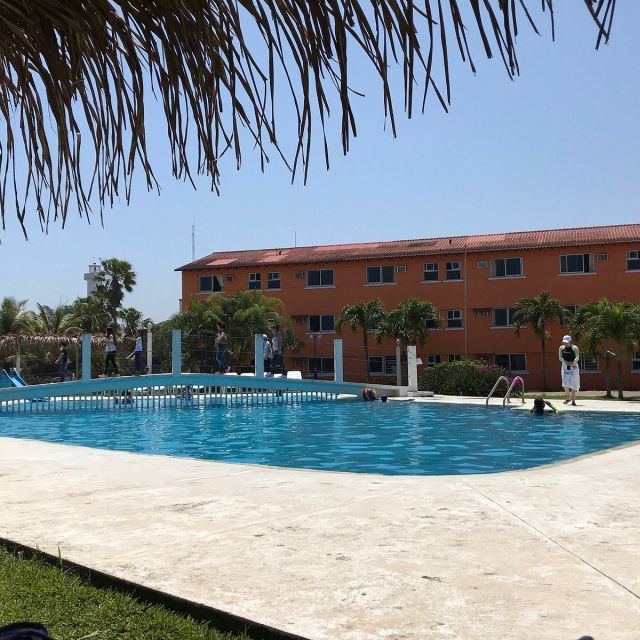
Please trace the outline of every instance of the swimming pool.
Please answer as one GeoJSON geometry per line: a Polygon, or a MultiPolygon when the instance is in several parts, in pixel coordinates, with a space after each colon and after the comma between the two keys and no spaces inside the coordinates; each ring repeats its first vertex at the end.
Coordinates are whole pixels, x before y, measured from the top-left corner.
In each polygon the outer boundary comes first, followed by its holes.
{"type": "Polygon", "coordinates": [[[553,416],[535,417],[524,411],[472,406],[398,402],[380,403],[337,402],[249,407],[180,407],[168,409],[134,409],[124,412],[87,411],[34,414],[10,414],[0,417],[0,435],[125,451],[277,466],[396,475],[436,475],[485,473],[533,467],[640,440],[640,421],[636,414],[562,413],[553,416]]]}

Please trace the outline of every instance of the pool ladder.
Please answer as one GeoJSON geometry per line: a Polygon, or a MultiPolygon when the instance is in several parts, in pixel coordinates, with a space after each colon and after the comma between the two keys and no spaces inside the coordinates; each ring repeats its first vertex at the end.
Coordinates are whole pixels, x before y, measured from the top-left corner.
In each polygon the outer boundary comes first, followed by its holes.
{"type": "Polygon", "coordinates": [[[491,398],[501,382],[503,381],[507,384],[508,388],[506,393],[503,399],[503,407],[509,402],[509,398],[513,389],[518,381],[520,381],[522,386],[522,403],[525,404],[524,394],[525,390],[524,381],[521,376],[516,376],[510,383],[508,378],[505,376],[500,376],[494,385],[492,389],[486,399],[486,406],[488,406],[490,398],[491,398]]]}

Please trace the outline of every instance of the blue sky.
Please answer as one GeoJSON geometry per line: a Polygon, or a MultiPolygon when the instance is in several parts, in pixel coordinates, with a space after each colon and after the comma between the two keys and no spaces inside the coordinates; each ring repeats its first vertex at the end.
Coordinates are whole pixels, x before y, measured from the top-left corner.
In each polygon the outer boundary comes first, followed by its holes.
{"type": "MultiPolygon", "coordinates": [[[[424,115],[416,113],[410,121],[397,112],[398,136],[395,140],[385,126],[379,90],[370,72],[354,63],[352,84],[367,96],[354,100],[359,132],[347,157],[342,157],[338,132],[340,121],[336,113],[330,123],[331,169],[326,173],[319,144],[307,184],[291,184],[288,173],[275,157],[262,175],[256,157],[247,149],[240,172],[227,165],[223,174],[220,198],[210,192],[207,178],[197,181],[198,190],[171,178],[168,158],[161,145],[154,141],[153,156],[162,193],[147,193],[143,184],[137,180],[130,207],[120,204],[105,213],[104,227],[71,216],[64,231],[54,225],[45,236],[31,223],[27,242],[9,214],[6,231],[0,231],[0,297],[10,295],[52,305],[70,301],[85,292],[83,274],[92,258],[117,257],[131,261],[138,276],[138,287],[125,301],[159,322],[177,310],[181,281],[174,268],[191,260],[191,224],[196,221],[196,257],[215,251],[280,246],[303,245],[485,233],[489,232],[638,222],[640,218],[640,89],[640,3],[618,3],[611,43],[595,52],[595,28],[580,3],[561,2],[556,9],[556,42],[552,42],[544,16],[536,20],[544,33],[539,38],[523,23],[519,40],[520,77],[511,83],[498,59],[484,61],[475,46],[476,76],[455,60],[452,83],[452,105],[448,115],[433,101],[424,115]]],[[[165,127],[157,112],[151,114],[150,128],[153,139],[161,141],[165,127]]],[[[397,83],[397,108],[401,110],[402,86],[397,83]]]]}

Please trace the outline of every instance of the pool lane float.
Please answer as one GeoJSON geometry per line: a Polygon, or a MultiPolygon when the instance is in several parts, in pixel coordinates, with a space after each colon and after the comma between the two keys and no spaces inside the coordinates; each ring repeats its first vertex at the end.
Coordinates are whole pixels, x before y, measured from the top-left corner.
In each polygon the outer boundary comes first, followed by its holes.
{"type": "Polygon", "coordinates": [[[375,401],[377,398],[377,394],[376,390],[372,388],[367,387],[363,390],[362,395],[363,401],[367,402],[370,401],[375,401]]]}

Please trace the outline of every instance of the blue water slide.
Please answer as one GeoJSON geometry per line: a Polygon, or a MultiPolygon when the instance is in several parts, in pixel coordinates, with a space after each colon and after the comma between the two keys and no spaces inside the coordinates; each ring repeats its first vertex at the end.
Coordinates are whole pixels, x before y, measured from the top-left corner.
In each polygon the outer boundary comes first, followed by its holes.
{"type": "Polygon", "coordinates": [[[14,385],[13,381],[12,381],[5,369],[0,369],[0,388],[4,388],[13,387],[14,385]]]}
{"type": "Polygon", "coordinates": [[[28,386],[28,385],[16,370],[17,369],[13,368],[9,372],[8,376],[12,380],[14,387],[24,387],[28,386]]]}

